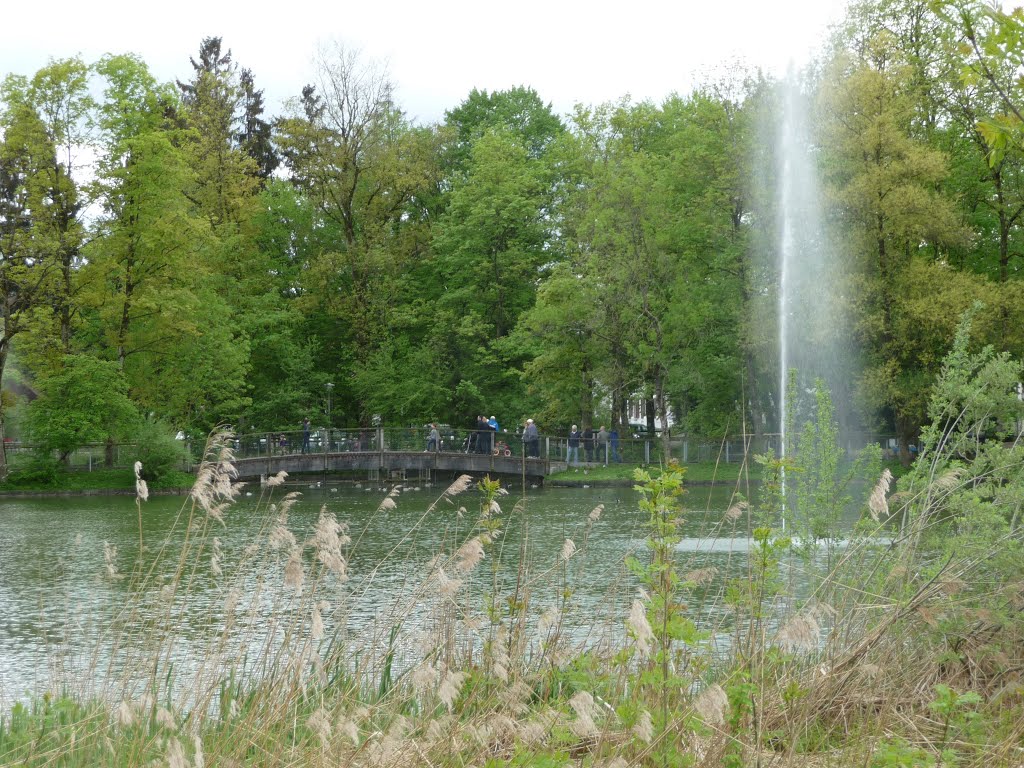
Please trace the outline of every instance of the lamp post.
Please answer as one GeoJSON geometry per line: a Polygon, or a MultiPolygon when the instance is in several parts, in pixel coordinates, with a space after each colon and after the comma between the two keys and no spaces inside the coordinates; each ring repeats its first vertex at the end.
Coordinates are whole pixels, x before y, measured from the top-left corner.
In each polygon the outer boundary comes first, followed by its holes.
{"type": "Polygon", "coordinates": [[[327,394],[327,449],[329,452],[330,444],[331,418],[332,392],[334,385],[332,382],[327,382],[325,386],[327,394]]]}

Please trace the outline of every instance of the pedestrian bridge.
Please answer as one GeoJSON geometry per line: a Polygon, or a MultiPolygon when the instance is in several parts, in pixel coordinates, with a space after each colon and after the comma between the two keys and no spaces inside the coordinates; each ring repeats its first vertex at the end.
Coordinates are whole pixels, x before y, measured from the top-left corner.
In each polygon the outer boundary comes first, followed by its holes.
{"type": "MultiPolygon", "coordinates": [[[[365,473],[369,479],[433,478],[434,474],[513,475],[538,479],[566,469],[567,436],[541,434],[531,446],[524,441],[522,433],[466,430],[441,425],[439,450],[427,450],[427,427],[338,429],[317,428],[309,431],[273,432],[242,434],[235,439],[235,462],[241,479],[256,479],[285,470],[291,475],[321,473],[365,473]]],[[[662,463],[662,442],[635,435],[620,438],[616,435],[604,443],[582,440],[577,461],[591,465],[621,463],[643,466],[662,463]]],[[[750,437],[710,440],[682,436],[673,440],[673,456],[683,463],[720,461],[729,463],[749,460],[751,453],[768,451],[775,436],[765,436],[762,444],[752,444],[750,437]]]]}
{"type": "Polygon", "coordinates": [[[541,479],[552,472],[565,469],[565,461],[551,460],[545,446],[537,446],[538,457],[524,457],[526,446],[490,433],[481,439],[478,452],[475,435],[471,443],[467,435],[445,435],[438,450],[425,450],[422,435],[404,430],[360,430],[318,430],[307,436],[294,432],[239,436],[235,441],[235,464],[239,479],[248,480],[271,476],[283,470],[290,475],[349,473],[364,473],[368,478],[379,479],[433,478],[437,474],[510,475],[541,479]]]}

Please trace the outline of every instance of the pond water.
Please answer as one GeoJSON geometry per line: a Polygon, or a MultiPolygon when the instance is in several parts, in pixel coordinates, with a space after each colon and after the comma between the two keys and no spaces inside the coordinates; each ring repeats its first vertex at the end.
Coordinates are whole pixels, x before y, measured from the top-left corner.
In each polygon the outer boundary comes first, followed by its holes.
{"type": "MultiPolygon", "coordinates": [[[[145,679],[145,668],[132,669],[151,647],[162,649],[182,679],[220,642],[219,653],[238,650],[224,631],[226,602],[235,601],[266,637],[285,636],[291,626],[279,619],[294,594],[282,584],[285,556],[264,546],[256,556],[254,542],[265,542],[275,513],[255,488],[251,496],[241,496],[212,529],[219,551],[213,564],[212,540],[182,564],[177,555],[185,538],[182,517],[191,506],[184,497],[155,497],[141,506],[145,557],[139,560],[139,519],[134,499],[122,497],[0,499],[0,712],[34,694],[66,687],[109,696],[112,685],[145,679]],[[158,595],[186,582],[170,622],[158,595]],[[143,571],[152,573],[145,587],[137,587],[143,571]],[[138,633],[123,633],[123,626],[138,626],[138,633]]],[[[349,579],[344,582],[325,581],[319,586],[328,634],[342,630],[349,641],[371,644],[399,620],[404,631],[429,622],[429,596],[418,592],[436,554],[450,551],[473,531],[481,496],[475,489],[430,508],[447,486],[405,486],[394,498],[395,508],[380,508],[391,487],[377,483],[323,488],[308,484],[274,489],[277,499],[290,489],[303,492],[289,512],[287,526],[300,542],[311,535],[323,507],[345,524],[353,542],[347,548],[349,579]]],[[[513,487],[500,501],[504,526],[491,558],[500,553],[501,567],[495,574],[482,564],[474,578],[498,581],[508,594],[514,589],[522,550],[529,568],[530,612],[538,615],[554,605],[560,609],[567,631],[583,643],[605,632],[620,632],[639,585],[623,564],[628,553],[646,553],[646,519],[637,507],[637,492],[628,488],[535,488],[524,499],[513,487]],[[567,564],[559,558],[566,539],[572,539],[578,551],[567,564]],[[587,519],[598,504],[604,507],[598,520],[587,519]]],[[[686,496],[687,512],[679,554],[683,571],[714,566],[717,577],[690,598],[690,610],[711,635],[729,642],[729,616],[722,599],[727,578],[743,575],[747,566],[747,520],[727,521],[730,491],[695,487],[686,496]]]]}

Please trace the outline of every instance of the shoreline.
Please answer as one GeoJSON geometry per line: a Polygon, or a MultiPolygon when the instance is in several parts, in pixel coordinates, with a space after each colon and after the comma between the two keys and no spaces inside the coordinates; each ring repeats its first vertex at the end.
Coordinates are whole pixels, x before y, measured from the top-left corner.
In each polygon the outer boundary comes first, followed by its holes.
{"type": "MultiPolygon", "coordinates": [[[[631,488],[637,483],[630,479],[597,479],[593,480],[557,479],[551,481],[547,481],[543,484],[552,487],[598,488],[607,487],[622,487],[631,488]]],[[[722,486],[726,483],[720,481],[699,480],[684,482],[684,487],[707,487],[722,486]]],[[[751,479],[751,483],[758,483],[761,481],[751,479]]]]}
{"type": "MultiPolygon", "coordinates": [[[[24,490],[16,489],[0,491],[0,499],[9,498],[43,498],[50,497],[54,498],[76,496],[135,496],[137,491],[133,488],[128,489],[106,488],[97,488],[93,489],[78,489],[24,490]]],[[[150,489],[149,496],[180,496],[187,495],[192,488],[171,488],[156,490],[150,489]]]]}
{"type": "MultiPolygon", "coordinates": [[[[0,490],[0,499],[82,497],[99,496],[136,496],[135,488],[92,488],[94,489],[0,490]]],[[[541,485],[553,488],[632,488],[636,483],[629,479],[597,479],[593,480],[575,479],[558,479],[545,482],[541,485]]],[[[150,496],[187,496],[192,488],[182,487],[156,490],[150,489],[150,496]]],[[[685,483],[686,487],[702,487],[725,486],[722,482],[699,480],[685,483]]],[[[301,483],[283,485],[306,485],[301,483]]],[[[343,485],[349,483],[337,483],[343,485]]]]}

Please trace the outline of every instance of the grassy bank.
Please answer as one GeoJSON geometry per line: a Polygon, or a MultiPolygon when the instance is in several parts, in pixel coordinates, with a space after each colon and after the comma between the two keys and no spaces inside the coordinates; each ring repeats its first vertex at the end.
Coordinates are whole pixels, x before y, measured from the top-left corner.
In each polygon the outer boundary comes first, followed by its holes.
{"type": "MultiPolygon", "coordinates": [[[[742,490],[745,483],[759,483],[764,469],[760,464],[720,463],[706,462],[708,463],[689,463],[681,466],[686,483],[705,485],[712,484],[729,487],[739,485],[742,490]]],[[[598,464],[583,468],[573,468],[549,475],[547,480],[556,484],[561,483],[619,482],[624,485],[632,485],[634,472],[643,466],[627,464],[611,464],[607,466],[598,464]]],[[[890,471],[894,478],[899,478],[908,472],[909,468],[901,466],[897,461],[885,462],[882,466],[890,471]]],[[[651,467],[651,471],[657,473],[659,468],[651,467]]]]}
{"type": "MultiPolygon", "coordinates": [[[[685,478],[687,482],[705,484],[712,483],[733,485],[739,481],[749,479],[752,483],[759,480],[762,471],[758,465],[750,467],[735,463],[726,464],[704,463],[684,464],[685,478]]],[[[627,464],[611,464],[607,466],[596,464],[587,467],[571,468],[565,471],[551,474],[546,480],[553,482],[569,482],[618,481],[625,485],[632,485],[635,471],[643,466],[627,464]]],[[[652,467],[650,471],[659,472],[658,468],[652,467]]]]}
{"type": "MultiPolygon", "coordinates": [[[[79,471],[63,471],[44,478],[34,475],[19,474],[15,472],[5,481],[0,483],[0,492],[76,493],[87,492],[135,493],[135,477],[132,469],[97,469],[89,472],[79,471]]],[[[155,492],[190,488],[195,481],[195,476],[185,472],[171,471],[161,478],[150,483],[150,489],[155,492]]]]}

